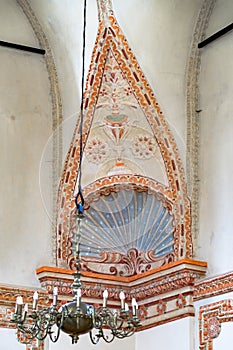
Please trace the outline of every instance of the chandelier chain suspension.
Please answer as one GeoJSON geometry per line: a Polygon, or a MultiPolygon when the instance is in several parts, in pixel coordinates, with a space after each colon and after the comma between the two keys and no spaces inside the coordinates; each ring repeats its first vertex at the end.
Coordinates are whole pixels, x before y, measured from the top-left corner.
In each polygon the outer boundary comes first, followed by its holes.
{"type": "Polygon", "coordinates": [[[80,110],[81,108],[80,119],[80,127],[79,131],[80,139],[80,143],[79,164],[79,177],[78,190],[78,194],[80,194],[82,202],[83,201],[84,202],[82,195],[82,182],[81,184],[82,176],[82,169],[83,149],[83,132],[84,112],[84,88],[85,68],[85,61],[86,41],[86,13],[87,5],[86,0],[84,0],[83,24],[83,40],[82,61],[82,70],[81,91],[81,105],[80,110]]]}

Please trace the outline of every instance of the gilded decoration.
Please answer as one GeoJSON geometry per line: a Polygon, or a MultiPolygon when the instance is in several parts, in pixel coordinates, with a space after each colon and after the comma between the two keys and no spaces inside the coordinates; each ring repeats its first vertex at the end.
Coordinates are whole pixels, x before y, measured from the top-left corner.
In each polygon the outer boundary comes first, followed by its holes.
{"type": "MultiPolygon", "coordinates": [[[[98,0],[99,18],[99,27],[87,78],[84,105],[85,115],[83,129],[83,143],[84,147],[83,168],[84,195],[85,199],[91,191],[92,194],[104,187],[111,191],[111,187],[124,183],[140,185],[149,192],[154,190],[170,203],[169,212],[173,219],[173,245],[172,260],[192,257],[192,242],[190,228],[190,204],[187,194],[185,177],[179,153],[173,136],[151,88],[136,60],[134,55],[118,25],[113,13],[112,5],[110,0],[98,0]]],[[[75,199],[79,160],[79,121],[78,121],[66,160],[61,182],[59,187],[57,221],[57,265],[67,268],[72,266],[72,235],[71,230],[73,212],[75,208],[75,199]]],[[[115,261],[116,255],[111,253],[121,253],[114,248],[108,251],[108,262],[115,261]]],[[[130,246],[130,249],[136,248],[135,254],[149,254],[146,250],[142,252],[136,247],[130,246]]],[[[124,246],[132,242],[125,241],[124,246]]],[[[125,252],[125,259],[127,259],[127,252],[125,252]]],[[[86,208],[86,213],[90,209],[86,208]]]]}

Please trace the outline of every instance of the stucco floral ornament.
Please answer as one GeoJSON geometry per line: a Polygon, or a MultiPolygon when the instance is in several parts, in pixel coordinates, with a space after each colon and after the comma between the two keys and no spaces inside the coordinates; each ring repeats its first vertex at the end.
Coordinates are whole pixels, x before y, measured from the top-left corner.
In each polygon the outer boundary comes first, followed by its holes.
{"type": "Polygon", "coordinates": [[[146,135],[138,135],[140,136],[136,136],[133,142],[132,151],[135,156],[135,157],[143,159],[148,159],[152,157],[155,153],[156,149],[156,144],[154,139],[153,138],[146,135]]]}
{"type": "Polygon", "coordinates": [[[148,316],[148,307],[147,307],[144,305],[140,305],[139,310],[140,319],[143,320],[145,320],[148,316]]]}
{"type": "Polygon", "coordinates": [[[159,315],[166,313],[167,306],[166,302],[162,301],[164,300],[159,300],[158,304],[157,305],[157,311],[159,315]]]}
{"type": "Polygon", "coordinates": [[[183,294],[179,294],[179,295],[176,302],[176,306],[180,309],[184,307],[185,305],[186,307],[186,299],[184,295],[183,294]]]}
{"type": "Polygon", "coordinates": [[[214,338],[218,337],[219,334],[221,330],[221,325],[218,320],[217,317],[212,317],[208,319],[207,330],[209,338],[214,338]]]}
{"type": "Polygon", "coordinates": [[[89,162],[95,163],[96,164],[105,160],[108,154],[108,148],[107,143],[97,138],[93,138],[88,144],[85,150],[85,154],[89,162]]]}

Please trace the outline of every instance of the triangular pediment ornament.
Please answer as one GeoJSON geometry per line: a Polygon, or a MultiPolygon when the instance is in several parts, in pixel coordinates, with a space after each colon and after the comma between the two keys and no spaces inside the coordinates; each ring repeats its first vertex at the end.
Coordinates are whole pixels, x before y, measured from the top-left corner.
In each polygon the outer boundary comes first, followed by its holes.
{"type": "MultiPolygon", "coordinates": [[[[99,19],[99,27],[87,78],[84,105],[85,115],[83,129],[84,158],[83,162],[84,194],[86,201],[86,213],[96,210],[91,203],[98,202],[98,208],[105,206],[110,207],[105,203],[113,198],[109,194],[120,189],[132,194],[133,199],[132,210],[136,210],[140,201],[139,193],[143,191],[153,195],[153,203],[162,204],[163,212],[167,209],[166,220],[170,222],[168,216],[172,217],[172,230],[155,230],[155,236],[162,241],[161,237],[162,233],[171,248],[171,234],[172,236],[172,251],[167,252],[175,260],[192,257],[192,242],[190,228],[190,203],[187,196],[185,176],[179,152],[176,143],[152,90],[115,18],[110,0],[97,0],[99,19]],[[132,193],[132,185],[136,187],[132,193]]],[[[72,267],[72,229],[75,204],[76,185],[78,174],[79,152],[79,119],[77,124],[66,160],[58,195],[57,231],[56,240],[56,251],[57,265],[65,267],[72,267]]],[[[135,246],[130,245],[126,229],[124,235],[120,229],[122,239],[120,244],[126,246],[137,250],[137,254],[146,253],[146,244],[143,245],[143,252],[138,251],[142,239],[135,240],[136,233],[131,233],[132,241],[136,241],[135,246]]],[[[131,214],[130,210],[121,214],[122,225],[125,226],[131,214]]],[[[113,246],[107,260],[109,265],[116,257],[113,246]]],[[[101,234],[96,227],[89,232],[98,232],[93,237],[98,241],[101,234]]],[[[150,250],[151,263],[158,260],[150,250]]],[[[165,225],[159,222],[150,222],[153,227],[165,225]]],[[[107,212],[102,218],[105,223],[111,213],[107,212]]],[[[166,262],[166,254],[161,257],[161,265],[166,262]]],[[[111,220],[118,220],[111,215],[111,220]]],[[[158,218],[161,222],[161,218],[156,211],[158,218]]],[[[90,252],[90,260],[94,260],[90,252]]],[[[151,239],[154,233],[150,231],[151,239]]],[[[124,260],[121,253],[121,262],[124,260]]],[[[98,263],[98,257],[94,258],[98,263]]],[[[86,259],[88,265],[88,255],[86,259]]]]}

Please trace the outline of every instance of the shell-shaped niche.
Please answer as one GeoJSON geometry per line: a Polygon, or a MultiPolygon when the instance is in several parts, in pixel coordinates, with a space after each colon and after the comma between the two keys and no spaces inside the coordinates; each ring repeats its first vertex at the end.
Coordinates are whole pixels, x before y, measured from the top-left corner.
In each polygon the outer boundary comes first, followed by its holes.
{"type": "Polygon", "coordinates": [[[164,200],[155,193],[150,193],[137,189],[124,189],[116,188],[101,194],[96,200],[91,202],[89,207],[85,212],[85,217],[82,222],[81,229],[81,251],[87,261],[89,257],[100,257],[103,252],[119,253],[126,256],[130,249],[136,249],[139,253],[151,251],[153,256],[158,260],[173,252],[174,248],[174,219],[169,210],[164,200]]]}

